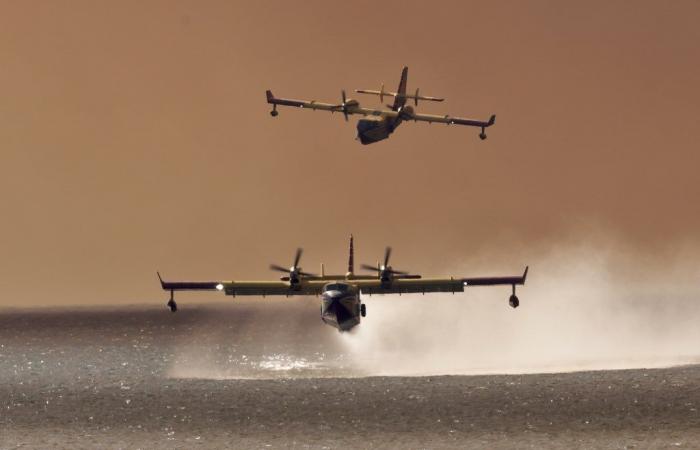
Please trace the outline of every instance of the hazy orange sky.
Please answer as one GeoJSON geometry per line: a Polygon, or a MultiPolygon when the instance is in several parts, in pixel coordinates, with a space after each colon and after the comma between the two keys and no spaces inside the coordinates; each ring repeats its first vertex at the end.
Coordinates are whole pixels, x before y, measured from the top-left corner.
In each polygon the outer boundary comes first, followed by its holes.
{"type": "MultiPolygon", "coordinates": [[[[518,273],[533,252],[600,233],[613,235],[616,243],[652,259],[667,246],[699,241],[700,139],[700,3],[695,1],[505,2],[347,2],[5,1],[0,8],[0,249],[0,306],[163,301],[154,273],[159,269],[171,278],[269,278],[268,263],[290,264],[295,247],[305,247],[304,266],[313,271],[324,260],[329,271],[344,271],[347,234],[355,233],[359,261],[374,262],[386,244],[394,245],[396,266],[435,275],[480,275],[486,272],[518,273]],[[263,91],[270,89],[279,96],[337,102],[341,89],[396,87],[402,66],[409,66],[408,88],[448,99],[442,104],[419,104],[418,111],[481,118],[497,113],[497,122],[482,143],[476,129],[411,123],[402,125],[389,140],[364,147],[354,140],[357,117],[345,123],[341,115],[282,109],[279,118],[271,119],[263,91]],[[488,266],[475,266],[470,273],[449,273],[475,255],[488,255],[488,266]]],[[[360,97],[362,104],[379,106],[377,99],[360,97]]]]}

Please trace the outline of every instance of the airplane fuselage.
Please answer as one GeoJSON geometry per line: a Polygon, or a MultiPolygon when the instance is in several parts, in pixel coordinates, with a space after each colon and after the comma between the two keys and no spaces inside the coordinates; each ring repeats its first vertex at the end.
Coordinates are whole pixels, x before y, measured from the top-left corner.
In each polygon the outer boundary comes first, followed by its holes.
{"type": "Polygon", "coordinates": [[[363,306],[360,300],[359,290],[354,286],[350,284],[341,282],[333,282],[326,285],[321,296],[321,318],[323,322],[341,331],[348,331],[359,324],[363,306]]]}
{"type": "Polygon", "coordinates": [[[412,106],[405,106],[399,109],[399,115],[396,117],[381,117],[371,116],[360,119],[357,124],[357,137],[363,145],[374,143],[388,138],[403,121],[410,117],[413,112],[412,106]]]}

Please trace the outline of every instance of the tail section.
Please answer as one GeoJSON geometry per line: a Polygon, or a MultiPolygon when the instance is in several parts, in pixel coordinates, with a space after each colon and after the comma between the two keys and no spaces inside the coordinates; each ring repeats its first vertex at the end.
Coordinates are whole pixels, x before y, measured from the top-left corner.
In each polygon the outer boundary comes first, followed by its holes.
{"type": "Polygon", "coordinates": [[[353,235],[350,235],[349,252],[348,269],[348,273],[353,275],[354,271],[354,240],[353,235]]]}
{"type": "Polygon", "coordinates": [[[400,108],[403,107],[406,101],[407,76],[408,67],[404,67],[402,72],[401,79],[399,86],[397,90],[393,106],[392,105],[392,110],[396,111],[400,108]]]}
{"type": "Polygon", "coordinates": [[[395,111],[405,105],[406,101],[410,99],[414,100],[416,106],[418,106],[418,100],[440,102],[444,101],[444,98],[420,95],[420,90],[416,89],[415,94],[407,94],[407,72],[408,68],[404,67],[402,74],[400,83],[397,92],[385,92],[383,83],[380,90],[376,90],[356,89],[355,92],[363,94],[375,95],[380,97],[380,102],[383,102],[383,98],[386,96],[394,96],[394,101],[393,105],[386,105],[390,108],[395,111]]]}

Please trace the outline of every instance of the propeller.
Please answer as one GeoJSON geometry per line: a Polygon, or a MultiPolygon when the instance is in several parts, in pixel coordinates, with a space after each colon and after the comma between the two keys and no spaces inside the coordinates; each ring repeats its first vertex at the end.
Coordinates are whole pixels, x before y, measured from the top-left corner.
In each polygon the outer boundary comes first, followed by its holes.
{"type": "Polygon", "coordinates": [[[422,277],[419,275],[413,275],[408,272],[393,269],[389,264],[390,257],[392,251],[391,247],[386,247],[384,258],[383,265],[373,266],[362,264],[361,267],[366,270],[375,271],[379,273],[379,277],[383,282],[387,282],[393,279],[417,279],[422,277]]]}
{"type": "Polygon", "coordinates": [[[283,267],[279,265],[273,264],[270,265],[270,269],[278,272],[288,273],[288,277],[283,277],[281,279],[290,281],[290,283],[295,284],[299,282],[301,277],[313,277],[317,275],[309,273],[303,271],[299,265],[300,259],[304,249],[298,248],[295,255],[294,261],[292,266],[288,268],[283,267]]]}
{"type": "Polygon", "coordinates": [[[343,112],[345,120],[348,121],[349,109],[350,106],[358,106],[358,102],[355,100],[350,99],[350,100],[347,99],[345,90],[341,90],[341,95],[342,103],[334,106],[339,109],[343,112]]]}
{"type": "Polygon", "coordinates": [[[348,120],[348,116],[347,101],[345,89],[341,91],[342,97],[342,103],[341,105],[344,116],[346,123],[348,120]]]}

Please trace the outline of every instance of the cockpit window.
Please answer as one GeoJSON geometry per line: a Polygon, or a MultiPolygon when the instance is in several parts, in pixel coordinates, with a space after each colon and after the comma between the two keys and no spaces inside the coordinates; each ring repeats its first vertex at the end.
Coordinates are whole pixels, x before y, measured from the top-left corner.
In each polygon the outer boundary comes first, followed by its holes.
{"type": "Polygon", "coordinates": [[[335,284],[330,284],[326,285],[325,290],[326,291],[339,291],[343,292],[347,291],[348,287],[348,286],[344,284],[337,283],[335,284]]]}

